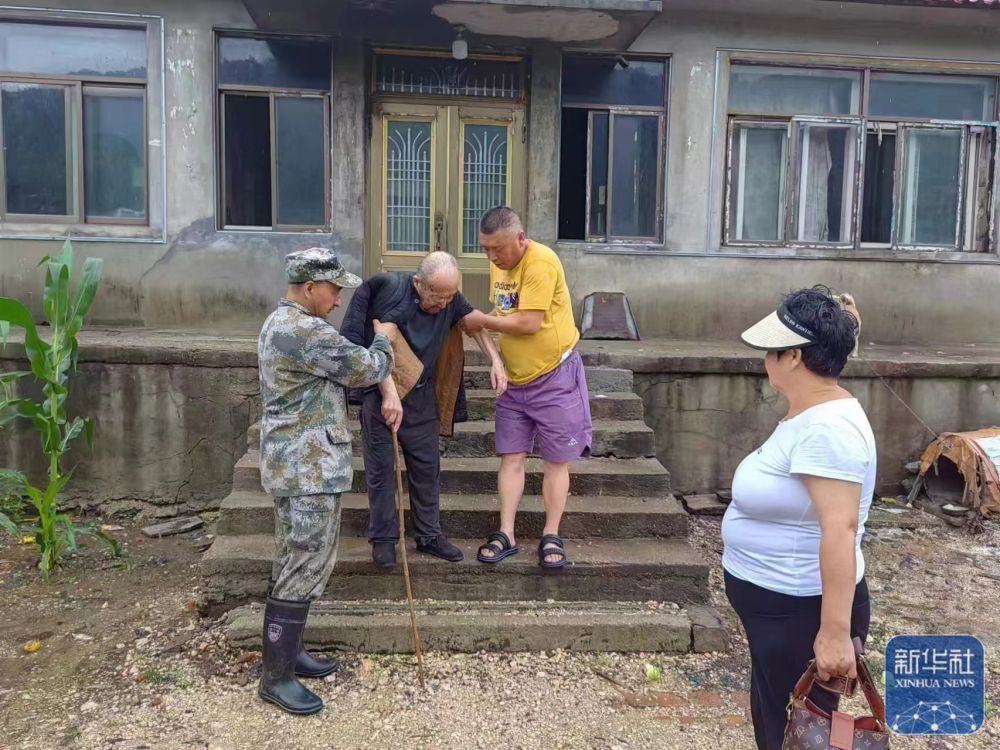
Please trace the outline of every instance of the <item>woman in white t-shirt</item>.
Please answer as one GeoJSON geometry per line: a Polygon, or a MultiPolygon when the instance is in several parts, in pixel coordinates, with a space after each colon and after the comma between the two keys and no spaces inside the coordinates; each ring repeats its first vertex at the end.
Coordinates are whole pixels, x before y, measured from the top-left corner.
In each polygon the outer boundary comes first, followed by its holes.
{"type": "MultiPolygon", "coordinates": [[[[857,320],[837,303],[827,288],[818,287],[791,293],[778,309],[742,334],[743,343],[766,352],[764,363],[770,383],[788,402],[788,412],[765,443],[742,461],[733,478],[732,501],[722,522],[726,592],[746,631],[751,655],[751,710],[758,749],[777,750],[781,747],[789,696],[810,659],[815,658],[821,680],[834,676],[857,677],[852,637],[868,638],[870,607],[860,546],[875,484],[876,448],[871,426],[859,402],[837,382],[855,343],[857,320]]],[[[837,707],[836,694],[816,688],[811,697],[820,708],[829,712],[837,707]]]]}

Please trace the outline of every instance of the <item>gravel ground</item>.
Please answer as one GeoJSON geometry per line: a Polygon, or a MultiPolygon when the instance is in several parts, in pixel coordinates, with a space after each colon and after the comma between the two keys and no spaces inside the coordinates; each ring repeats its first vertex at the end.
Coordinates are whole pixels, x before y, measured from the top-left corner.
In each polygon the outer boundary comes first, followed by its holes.
{"type": "MultiPolygon", "coordinates": [[[[412,657],[350,655],[343,674],[311,685],[327,703],[326,711],[314,717],[292,718],[256,699],[259,653],[237,651],[227,644],[221,623],[201,620],[192,607],[199,576],[192,535],[153,541],[140,537],[130,528],[124,532],[130,553],[127,563],[107,562],[94,547],[48,585],[35,579],[27,548],[0,546],[0,607],[6,622],[0,637],[0,750],[70,748],[105,750],[336,748],[521,748],[525,750],[640,748],[753,749],[746,689],[749,669],[745,646],[722,595],[718,519],[696,519],[692,539],[712,562],[712,599],[729,620],[733,645],[728,653],[681,656],[551,653],[525,654],[425,655],[426,689],[420,689],[412,657]],[[35,637],[43,643],[40,652],[26,655],[22,645],[35,637]]],[[[872,671],[880,672],[878,651],[893,634],[909,632],[972,632],[987,642],[990,706],[1000,705],[1000,612],[995,604],[1000,561],[994,528],[975,538],[944,527],[920,531],[882,530],[873,533],[866,547],[874,608],[872,671]]],[[[893,738],[893,747],[926,750],[1000,748],[1000,721],[994,715],[980,734],[967,738],[893,738]]]]}

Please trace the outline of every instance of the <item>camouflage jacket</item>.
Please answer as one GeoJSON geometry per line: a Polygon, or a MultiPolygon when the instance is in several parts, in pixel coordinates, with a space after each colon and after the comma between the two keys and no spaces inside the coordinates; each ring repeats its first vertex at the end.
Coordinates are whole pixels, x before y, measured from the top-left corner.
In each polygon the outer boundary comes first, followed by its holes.
{"type": "Polygon", "coordinates": [[[342,337],[329,322],[310,313],[303,306],[284,298],[277,309],[265,321],[258,342],[260,386],[263,412],[260,445],[260,465],[262,485],[271,495],[288,496],[349,492],[353,479],[351,434],[348,421],[345,387],[362,387],[382,382],[390,373],[393,365],[392,345],[384,335],[377,335],[369,349],[353,344],[342,337]]]}

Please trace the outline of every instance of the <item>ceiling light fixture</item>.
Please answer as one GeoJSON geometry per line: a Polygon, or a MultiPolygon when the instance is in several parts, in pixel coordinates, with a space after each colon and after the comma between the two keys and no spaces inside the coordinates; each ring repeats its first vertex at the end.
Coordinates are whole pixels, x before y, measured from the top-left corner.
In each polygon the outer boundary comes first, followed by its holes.
{"type": "Polygon", "coordinates": [[[463,36],[465,29],[463,26],[458,26],[456,39],[452,42],[452,55],[455,60],[465,60],[468,56],[468,45],[463,36]]]}

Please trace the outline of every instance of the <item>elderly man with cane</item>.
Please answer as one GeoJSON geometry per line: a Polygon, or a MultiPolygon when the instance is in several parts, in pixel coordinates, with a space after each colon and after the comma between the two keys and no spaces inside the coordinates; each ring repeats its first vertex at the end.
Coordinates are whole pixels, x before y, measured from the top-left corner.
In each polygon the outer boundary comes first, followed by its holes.
{"type": "MultiPolygon", "coordinates": [[[[400,538],[393,481],[394,457],[393,438],[397,433],[405,462],[417,551],[458,563],[464,555],[442,532],[440,521],[440,465],[439,434],[450,434],[461,397],[464,358],[461,328],[483,316],[459,293],[460,271],[453,255],[438,251],[424,257],[415,273],[398,272],[377,274],[365,281],[352,299],[342,327],[343,335],[357,345],[368,345],[372,340],[374,319],[398,324],[396,378],[387,377],[376,387],[369,387],[362,396],[361,421],[365,469],[370,509],[369,535],[374,563],[388,569],[396,564],[396,544],[400,538]],[[397,380],[404,380],[408,391],[400,395],[397,380]],[[410,377],[399,376],[406,369],[410,377]]],[[[502,359],[488,334],[481,331],[471,334],[491,363],[492,384],[499,394],[505,390],[507,379],[502,359]]]]}
{"type": "Polygon", "coordinates": [[[264,616],[262,673],[259,697],[299,716],[322,710],[324,702],[296,677],[321,677],[336,670],[336,663],[318,661],[303,649],[303,634],[311,603],[321,596],[335,564],[340,521],[340,495],[350,489],[353,480],[351,435],[348,423],[345,386],[364,386],[381,382],[390,374],[394,361],[391,339],[398,333],[393,325],[373,321],[374,337],[367,349],[347,341],[325,318],[338,306],[342,288],[357,288],[362,280],[345,270],[332,250],[312,247],[286,256],[287,294],[264,323],[258,342],[260,382],[263,412],[260,451],[261,478],[264,489],[275,497],[275,558],[264,616]]]}

